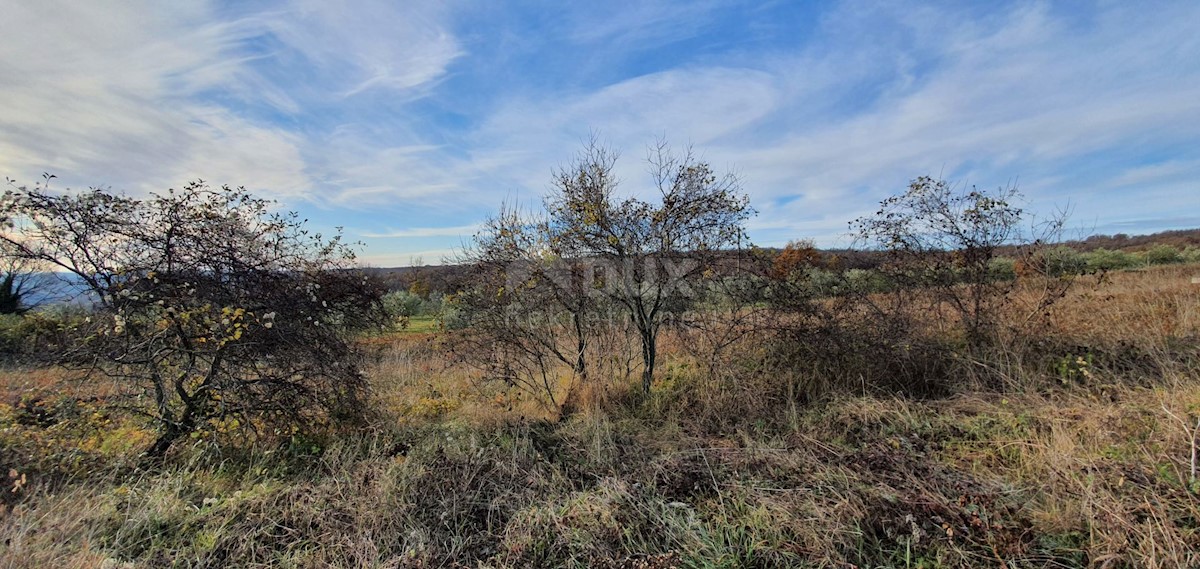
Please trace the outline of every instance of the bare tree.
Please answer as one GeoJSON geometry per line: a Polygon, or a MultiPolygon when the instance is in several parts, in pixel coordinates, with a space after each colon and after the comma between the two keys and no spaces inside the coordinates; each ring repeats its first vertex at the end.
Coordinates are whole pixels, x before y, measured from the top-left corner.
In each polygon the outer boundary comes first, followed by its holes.
{"type": "Polygon", "coordinates": [[[631,197],[622,199],[615,194],[618,184],[613,169],[618,155],[592,141],[578,156],[574,164],[556,173],[553,193],[546,201],[549,231],[573,257],[598,260],[605,270],[603,291],[626,311],[641,340],[643,390],[650,391],[656,362],[658,334],[670,315],[683,312],[694,295],[691,288],[727,249],[739,248],[746,240],[744,223],[753,212],[735,175],[717,176],[708,164],[699,161],[690,150],[676,156],[663,140],[650,150],[648,160],[659,201],[655,204],[631,197]]]}
{"type": "Polygon", "coordinates": [[[975,188],[957,188],[945,181],[923,176],[912,181],[904,193],[883,200],[877,213],[851,222],[851,228],[860,240],[884,251],[889,256],[880,269],[900,296],[912,291],[932,291],[937,302],[949,305],[958,315],[970,344],[977,345],[991,339],[996,323],[996,311],[1005,300],[1014,283],[997,274],[994,263],[1002,252],[1030,258],[1046,240],[1060,233],[1065,219],[1065,211],[1040,224],[1034,236],[1025,233],[1023,224],[1029,216],[1014,203],[1022,197],[1015,187],[1004,187],[989,191],[975,188]]]}
{"type": "Polygon", "coordinates": [[[561,405],[555,392],[554,368],[561,365],[572,369],[572,389],[580,382],[587,382],[594,364],[589,361],[593,341],[603,335],[600,328],[609,324],[603,314],[604,299],[595,288],[594,267],[590,260],[573,257],[545,220],[505,205],[497,216],[489,219],[459,261],[473,267],[471,286],[461,293],[458,300],[469,314],[471,327],[458,338],[461,344],[458,351],[463,358],[484,368],[488,378],[502,380],[538,395],[551,406],[561,405]]]}
{"type": "Polygon", "coordinates": [[[52,193],[43,186],[12,188],[0,199],[0,245],[8,257],[38,261],[74,275],[94,297],[94,314],[72,328],[72,337],[53,355],[56,362],[80,371],[84,378],[95,381],[108,378],[118,387],[119,403],[149,418],[159,434],[147,454],[161,457],[179,437],[221,425],[288,433],[332,420],[350,418],[361,411],[367,385],[358,365],[358,354],[347,333],[375,322],[383,289],[376,281],[350,268],[355,254],[338,236],[327,238],[309,232],[295,214],[271,214],[271,203],[230,187],[215,189],[197,181],[165,194],[139,200],[97,189],[76,193],[52,193]]]}

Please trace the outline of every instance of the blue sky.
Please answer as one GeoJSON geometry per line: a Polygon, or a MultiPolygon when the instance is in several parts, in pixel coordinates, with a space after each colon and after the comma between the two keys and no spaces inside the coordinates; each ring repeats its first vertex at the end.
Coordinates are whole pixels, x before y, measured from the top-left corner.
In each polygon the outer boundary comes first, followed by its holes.
{"type": "Polygon", "coordinates": [[[606,2],[382,1],[209,2],[0,0],[0,174],[29,183],[50,171],[58,188],[104,186],[138,195],[202,178],[216,184],[242,185],[304,215],[320,228],[343,227],[348,238],[364,241],[363,261],[378,266],[439,262],[504,201],[535,205],[548,189],[553,169],[567,164],[591,133],[620,152],[621,191],[649,196],[645,149],[659,137],[693,149],[719,171],[736,171],[759,214],[749,227],[756,244],[780,245],[793,238],[814,238],[822,246],[847,246],[846,224],[919,175],[929,174],[983,187],[1017,184],[1036,212],[1070,205],[1079,232],[1136,233],[1200,225],[1200,2],[811,2],[789,1],[606,2]]]}

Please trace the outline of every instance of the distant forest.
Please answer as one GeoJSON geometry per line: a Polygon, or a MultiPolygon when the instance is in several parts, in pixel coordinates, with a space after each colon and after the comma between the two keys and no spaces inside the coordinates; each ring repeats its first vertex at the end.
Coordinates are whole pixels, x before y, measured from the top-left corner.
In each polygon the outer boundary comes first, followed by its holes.
{"type": "MultiPolygon", "coordinates": [[[[1088,252],[1100,249],[1117,250],[1129,252],[1144,251],[1156,245],[1169,245],[1181,249],[1188,247],[1200,247],[1200,228],[1172,230],[1143,235],[1131,235],[1120,233],[1112,235],[1096,234],[1081,240],[1069,240],[1060,244],[1082,252],[1088,252]]],[[[391,289],[417,290],[449,292],[457,290],[469,274],[469,267],[461,265],[426,265],[414,267],[377,268],[373,270],[382,276],[391,289]]],[[[876,251],[849,249],[817,249],[821,257],[819,264],[827,265],[834,264],[841,269],[875,269],[884,257],[876,251]]],[[[762,251],[770,256],[783,249],[776,247],[763,247],[762,251]]]]}

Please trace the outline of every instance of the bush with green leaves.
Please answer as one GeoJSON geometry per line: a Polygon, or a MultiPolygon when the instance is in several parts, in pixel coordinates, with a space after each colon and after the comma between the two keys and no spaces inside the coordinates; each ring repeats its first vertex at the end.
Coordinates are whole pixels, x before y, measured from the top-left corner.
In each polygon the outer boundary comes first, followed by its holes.
{"type": "Polygon", "coordinates": [[[25,320],[21,315],[13,314],[0,314],[0,352],[5,356],[10,358],[24,351],[24,345],[29,336],[29,332],[25,326],[25,320]]]}
{"type": "Polygon", "coordinates": [[[389,315],[397,318],[406,317],[412,317],[420,315],[422,311],[424,300],[419,296],[411,293],[406,290],[396,290],[387,293],[382,298],[383,307],[389,315]]]}
{"type": "MultiPolygon", "coordinates": [[[[835,296],[846,293],[848,289],[845,275],[837,271],[817,268],[808,268],[798,275],[805,280],[802,284],[806,286],[812,296],[819,297],[835,296]]],[[[794,274],[790,278],[794,282],[798,276],[794,274]]]]}
{"type": "Polygon", "coordinates": [[[437,314],[437,318],[442,327],[448,330],[460,330],[468,327],[471,321],[469,307],[467,307],[460,297],[453,295],[441,295],[438,302],[439,308],[437,314]]]}
{"type": "Polygon", "coordinates": [[[1084,260],[1086,268],[1089,272],[1110,271],[1127,269],[1133,267],[1138,264],[1138,259],[1132,254],[1128,252],[1119,250],[1112,250],[1100,248],[1084,254],[1084,260]]]}
{"type": "Polygon", "coordinates": [[[990,261],[988,269],[991,278],[1002,281],[1010,281],[1016,279],[1016,260],[1009,257],[996,257],[990,261]]]}
{"type": "Polygon", "coordinates": [[[1179,249],[1169,244],[1160,244],[1151,248],[1145,252],[1145,257],[1148,264],[1153,265],[1157,265],[1174,264],[1183,262],[1183,257],[1179,249]]]}
{"type": "Polygon", "coordinates": [[[1066,277],[1083,274],[1088,270],[1087,260],[1082,253],[1068,246],[1062,245],[1042,250],[1033,258],[1040,271],[1048,276],[1057,277],[1066,277]]]}

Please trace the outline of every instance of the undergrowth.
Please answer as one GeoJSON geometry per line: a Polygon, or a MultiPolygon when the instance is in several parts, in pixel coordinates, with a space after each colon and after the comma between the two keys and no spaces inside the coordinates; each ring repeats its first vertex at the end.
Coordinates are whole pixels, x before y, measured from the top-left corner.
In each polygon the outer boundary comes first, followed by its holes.
{"type": "Polygon", "coordinates": [[[563,418],[515,392],[475,382],[470,374],[442,366],[437,336],[407,334],[381,346],[374,365],[375,418],[363,429],[241,442],[215,435],[190,441],[162,463],[146,464],[136,455],[148,434],[129,418],[95,411],[83,397],[23,383],[32,372],[13,372],[0,407],[0,567],[980,567],[1187,567],[1200,565],[1200,490],[1193,455],[1200,415],[1200,288],[1185,284],[1186,267],[1130,274],[1064,299],[1062,313],[1040,331],[981,349],[965,350],[951,337],[928,335],[928,343],[887,346],[867,338],[824,347],[752,343],[731,351],[716,374],[680,349],[668,350],[654,390],[646,395],[633,380],[592,387],[581,409],[563,418]],[[929,383],[905,393],[905,377],[929,383]]]}

